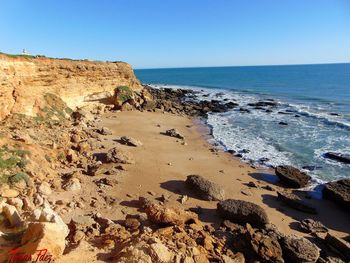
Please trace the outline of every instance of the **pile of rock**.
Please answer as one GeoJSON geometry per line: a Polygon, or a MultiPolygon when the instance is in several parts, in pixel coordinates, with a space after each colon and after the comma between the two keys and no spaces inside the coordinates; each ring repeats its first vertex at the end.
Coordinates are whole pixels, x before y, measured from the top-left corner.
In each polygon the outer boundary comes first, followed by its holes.
{"type": "Polygon", "coordinates": [[[186,100],[186,98],[193,96],[196,93],[192,90],[180,89],[172,89],[166,88],[156,89],[146,85],[143,87],[153,96],[153,101],[149,101],[143,104],[142,106],[144,110],[155,111],[169,112],[175,114],[185,115],[192,116],[202,116],[209,112],[224,112],[234,108],[239,105],[233,101],[227,102],[219,100],[203,101],[186,100]]]}

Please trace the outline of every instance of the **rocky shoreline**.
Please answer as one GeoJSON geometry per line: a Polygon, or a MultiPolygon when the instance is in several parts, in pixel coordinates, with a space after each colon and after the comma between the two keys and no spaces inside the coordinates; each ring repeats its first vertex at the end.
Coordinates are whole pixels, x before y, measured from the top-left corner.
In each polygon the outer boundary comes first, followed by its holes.
{"type": "MultiPolygon", "coordinates": [[[[191,100],[197,92],[193,90],[187,89],[155,88],[144,84],[144,88],[153,96],[154,100],[148,104],[146,103],[143,107],[144,110],[166,112],[194,117],[201,117],[205,119],[208,112],[225,112],[239,107],[239,111],[249,112],[249,109],[240,108],[239,104],[232,101],[212,100],[205,101],[191,100]]],[[[278,167],[272,167],[280,178],[293,188],[302,188],[307,186],[312,178],[296,168],[289,166],[280,166],[278,167]],[[283,173],[279,172],[282,169],[287,169],[288,176],[283,176],[283,173]]],[[[349,178],[337,182],[327,183],[325,185],[325,198],[332,200],[342,205],[343,204],[348,205],[350,201],[348,186],[350,182],[349,178]]],[[[278,106],[278,102],[271,99],[269,100],[263,100],[247,104],[255,109],[260,110],[271,111],[278,106]]],[[[325,153],[325,157],[344,162],[348,161],[348,155],[331,152],[325,153]]],[[[229,153],[238,158],[242,157],[241,153],[229,150],[229,153]]],[[[312,167],[303,167],[304,170],[312,170],[312,167]]],[[[261,160],[260,164],[264,165],[265,160],[261,160]]],[[[279,112],[280,114],[284,114],[283,112],[279,112]]],[[[251,165],[255,166],[252,162],[251,165]]],[[[210,133],[212,136],[212,131],[210,133]]]]}
{"type": "MultiPolygon", "coordinates": [[[[111,105],[93,104],[89,107],[70,112],[64,102],[57,97],[51,98],[45,112],[40,117],[30,117],[15,113],[3,121],[0,128],[1,136],[0,164],[1,174],[1,208],[3,216],[1,223],[1,259],[15,262],[25,256],[36,257],[39,249],[47,249],[47,256],[58,262],[71,262],[70,255],[75,255],[75,251],[86,253],[90,250],[96,259],[107,262],[301,262],[348,262],[350,258],[350,244],[344,239],[333,234],[320,222],[311,218],[300,221],[297,228],[310,234],[310,239],[282,233],[270,221],[270,215],[260,206],[250,201],[228,198],[231,194],[224,190],[223,186],[200,175],[190,175],[182,183],[191,195],[181,195],[175,206],[166,194],[157,194],[148,189],[148,196],[132,196],[127,200],[118,200],[109,193],[118,191],[119,177],[138,164],[131,149],[147,147],[146,143],[126,134],[116,138],[110,128],[100,125],[102,117],[107,114],[111,120],[118,120],[118,111],[137,111],[166,112],[181,116],[200,117],[209,112],[223,112],[238,106],[232,102],[211,101],[207,102],[184,101],[184,96],[190,96],[193,91],[183,90],[162,90],[145,87],[146,91],[142,94],[136,94],[124,88],[117,91],[111,105]],[[189,210],[182,207],[191,198],[205,202],[217,202],[216,217],[222,221],[220,225],[215,227],[202,221],[200,217],[205,213],[200,206],[189,210]],[[138,210],[137,214],[123,213],[123,220],[116,222],[100,213],[101,209],[118,210],[124,201],[138,210]],[[79,209],[81,214],[73,213],[79,209]]],[[[293,167],[276,167],[276,173],[285,187],[278,187],[278,197],[281,203],[311,216],[318,212],[289,190],[307,186],[310,180],[309,176],[293,167]]],[[[342,206],[349,205],[350,184],[347,179],[325,185],[325,196],[342,206]]],[[[189,143],[179,130],[161,128],[157,135],[167,137],[184,146],[189,143]]],[[[261,188],[260,182],[250,182],[244,195],[250,195],[249,191],[261,188]]],[[[275,191],[274,186],[264,185],[266,191],[275,191]]],[[[260,102],[253,107],[265,107],[260,102]]]]}

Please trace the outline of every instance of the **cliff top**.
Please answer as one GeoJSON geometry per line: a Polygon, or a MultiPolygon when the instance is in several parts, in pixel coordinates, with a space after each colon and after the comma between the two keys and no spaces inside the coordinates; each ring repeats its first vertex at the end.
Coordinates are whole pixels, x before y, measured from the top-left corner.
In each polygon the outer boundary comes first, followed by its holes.
{"type": "Polygon", "coordinates": [[[5,60],[11,59],[23,61],[33,60],[37,60],[42,62],[45,61],[50,61],[54,60],[61,61],[85,63],[122,63],[129,64],[123,61],[101,61],[97,60],[81,59],[61,58],[56,58],[48,57],[44,55],[40,55],[20,54],[11,54],[0,52],[0,59],[5,60]]]}

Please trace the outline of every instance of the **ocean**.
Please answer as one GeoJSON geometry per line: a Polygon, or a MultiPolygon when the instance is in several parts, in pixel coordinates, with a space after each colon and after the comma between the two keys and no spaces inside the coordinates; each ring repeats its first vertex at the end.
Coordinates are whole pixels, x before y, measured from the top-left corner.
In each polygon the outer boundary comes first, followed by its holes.
{"type": "Polygon", "coordinates": [[[227,150],[234,150],[242,155],[242,159],[258,165],[275,166],[283,164],[289,164],[304,170],[313,177],[315,183],[330,181],[342,178],[350,178],[350,165],[331,160],[324,157],[324,153],[329,151],[345,153],[350,153],[350,64],[321,64],[315,65],[257,66],[156,69],[145,69],[135,70],[136,75],[143,84],[151,84],[155,87],[186,88],[198,91],[195,99],[202,100],[218,100],[233,101],[239,104],[241,108],[247,109],[251,112],[241,111],[237,108],[225,113],[210,113],[206,123],[211,126],[214,140],[227,150]],[[270,112],[252,107],[247,104],[263,100],[275,100],[279,103],[278,107],[270,112]]]}

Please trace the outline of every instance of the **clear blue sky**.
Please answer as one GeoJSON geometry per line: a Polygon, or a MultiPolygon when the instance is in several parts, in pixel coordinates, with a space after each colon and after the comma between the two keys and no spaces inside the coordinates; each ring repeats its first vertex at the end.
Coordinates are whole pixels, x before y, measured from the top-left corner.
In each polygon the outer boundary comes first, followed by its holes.
{"type": "Polygon", "coordinates": [[[246,65],[319,63],[350,62],[350,0],[135,0],[30,0],[1,0],[0,19],[0,51],[10,53],[20,53],[24,47],[32,54],[41,54],[54,57],[84,58],[98,60],[121,60],[129,62],[136,68],[163,67],[246,65]]]}

